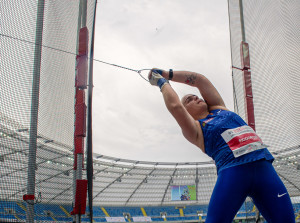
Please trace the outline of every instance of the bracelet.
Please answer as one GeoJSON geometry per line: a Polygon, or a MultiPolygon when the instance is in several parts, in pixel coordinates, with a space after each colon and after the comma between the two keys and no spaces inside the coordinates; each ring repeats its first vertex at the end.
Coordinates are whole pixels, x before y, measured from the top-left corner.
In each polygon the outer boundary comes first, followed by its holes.
{"type": "Polygon", "coordinates": [[[171,68],[169,71],[169,80],[172,80],[173,76],[173,70],[171,68]]]}

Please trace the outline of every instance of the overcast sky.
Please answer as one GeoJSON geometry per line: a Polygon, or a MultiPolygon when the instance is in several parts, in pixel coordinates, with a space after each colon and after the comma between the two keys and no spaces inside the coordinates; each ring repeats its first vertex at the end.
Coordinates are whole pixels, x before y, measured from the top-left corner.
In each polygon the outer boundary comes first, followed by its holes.
{"type": "MultiPolygon", "coordinates": [[[[164,69],[185,70],[198,72],[207,76],[219,91],[229,109],[233,111],[233,95],[232,88],[229,26],[227,1],[223,0],[104,0],[98,1],[95,34],[95,59],[135,69],[139,69],[156,67],[164,69]]],[[[93,148],[95,153],[126,159],[160,162],[194,162],[211,160],[208,156],[204,154],[196,147],[185,140],[175,120],[169,113],[166,108],[159,88],[152,86],[140,77],[137,73],[101,63],[95,61],[94,66],[93,115],[93,148]]],[[[180,98],[188,93],[198,93],[196,89],[183,84],[171,83],[180,98]]]]}

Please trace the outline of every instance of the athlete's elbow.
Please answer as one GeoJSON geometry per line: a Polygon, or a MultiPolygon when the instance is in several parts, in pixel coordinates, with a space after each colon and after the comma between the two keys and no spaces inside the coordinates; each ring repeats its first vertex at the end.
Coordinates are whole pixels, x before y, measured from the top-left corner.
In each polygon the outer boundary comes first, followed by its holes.
{"type": "Polygon", "coordinates": [[[170,113],[174,115],[181,113],[183,110],[184,109],[181,103],[175,102],[173,103],[171,103],[167,104],[167,107],[170,113]]]}
{"type": "MultiPolygon", "coordinates": [[[[186,130],[182,129],[183,136],[191,143],[197,146],[198,146],[197,144],[198,138],[199,134],[198,136],[198,132],[191,131],[190,129],[188,130],[186,130]]],[[[199,148],[202,150],[200,147],[199,148]]]]}

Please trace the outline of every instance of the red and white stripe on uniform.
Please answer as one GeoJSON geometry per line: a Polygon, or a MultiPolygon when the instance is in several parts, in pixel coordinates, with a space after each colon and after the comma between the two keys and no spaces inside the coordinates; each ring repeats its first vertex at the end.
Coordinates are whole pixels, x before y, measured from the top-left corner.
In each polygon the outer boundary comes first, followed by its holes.
{"type": "Polygon", "coordinates": [[[229,129],[223,132],[221,135],[232,151],[235,157],[239,157],[240,156],[251,152],[259,149],[266,148],[267,146],[263,144],[262,140],[260,138],[252,128],[246,125],[232,129],[229,129]]]}

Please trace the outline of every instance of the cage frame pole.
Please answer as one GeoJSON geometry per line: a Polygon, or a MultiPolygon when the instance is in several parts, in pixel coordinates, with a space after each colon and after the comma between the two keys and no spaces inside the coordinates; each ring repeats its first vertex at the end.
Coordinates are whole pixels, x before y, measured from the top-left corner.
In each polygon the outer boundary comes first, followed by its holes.
{"type": "MultiPolygon", "coordinates": [[[[244,86],[244,90],[245,112],[248,125],[255,131],[255,116],[254,111],[253,94],[252,85],[251,70],[250,61],[249,46],[246,40],[245,23],[244,19],[243,0],[239,0],[239,8],[240,16],[241,32],[242,40],[240,46],[241,68],[243,74],[244,86]]],[[[245,201],[245,208],[246,206],[246,199],[245,201]]],[[[247,210],[246,213],[248,213],[247,210]]]]}
{"type": "MultiPolygon", "coordinates": [[[[87,8],[87,0],[80,0],[79,10],[78,26],[78,30],[77,47],[79,44],[78,45],[79,40],[79,29],[86,26],[87,8]]],[[[75,182],[74,181],[75,192],[74,201],[75,199],[77,187],[76,189],[76,181],[82,179],[82,175],[83,169],[82,165],[84,160],[84,152],[81,154],[76,154],[77,156],[77,164],[75,182]]],[[[78,223],[82,222],[81,221],[81,216],[80,214],[76,214],[75,217],[75,221],[78,223]]],[[[78,47],[77,49],[77,55],[78,53],[78,47]]]]}
{"type": "MultiPolygon", "coordinates": [[[[79,31],[81,27],[82,8],[82,2],[83,1],[79,0],[78,9],[78,14],[77,31],[76,49],[76,54],[78,54],[78,49],[79,35],[79,31]]],[[[76,181],[78,169],[77,171],[77,165],[76,168],[74,166],[73,173],[73,201],[72,206],[73,210],[75,206],[76,186],[76,181]]],[[[73,149],[74,151],[74,163],[76,159],[75,154],[75,144],[73,149]]],[[[76,219],[76,215],[73,215],[73,222],[77,222],[76,219]]],[[[75,95],[76,93],[76,88],[75,90],[75,95]]],[[[75,121],[75,116],[74,118],[74,123],[75,121]]],[[[75,64],[75,68],[76,70],[76,66],[75,64]]],[[[74,135],[74,139],[75,141],[75,137],[74,135]]]]}
{"type": "Polygon", "coordinates": [[[90,222],[93,222],[93,148],[92,127],[92,110],[93,88],[93,69],[94,49],[95,27],[96,18],[97,0],[95,1],[94,10],[93,25],[92,29],[91,42],[90,59],[89,64],[89,72],[88,76],[89,80],[88,85],[88,94],[87,115],[87,149],[86,153],[87,161],[87,172],[86,172],[88,183],[88,201],[90,218],[90,222]]]}
{"type": "Polygon", "coordinates": [[[36,28],[35,41],[34,60],[33,71],[32,92],[31,107],[31,115],[30,124],[29,141],[28,164],[28,170],[27,175],[28,173],[27,186],[27,195],[34,196],[30,199],[26,200],[27,204],[26,217],[26,222],[30,223],[34,223],[34,201],[35,189],[36,167],[37,138],[38,118],[39,99],[40,79],[41,66],[42,48],[43,22],[44,22],[44,16],[45,0],[38,0],[37,11],[36,28]]]}
{"type": "Polygon", "coordinates": [[[196,175],[195,179],[196,191],[196,200],[198,203],[198,192],[199,181],[199,177],[198,173],[199,175],[198,168],[198,163],[196,166],[196,175]]]}
{"type": "MultiPolygon", "coordinates": [[[[76,54],[78,54],[78,49],[79,35],[79,31],[81,27],[82,8],[82,0],[79,0],[78,11],[78,15],[77,32],[76,50],[76,54]]],[[[78,176],[78,168],[74,166],[73,175],[73,202],[72,206],[73,210],[75,206],[76,186],[76,180],[78,176]]],[[[73,222],[80,222],[80,220],[77,215],[73,215],[73,222]]],[[[76,157],[74,157],[74,163],[76,159],[78,165],[78,158],[76,157]]],[[[75,151],[75,145],[74,148],[74,156],[76,156],[75,151]]],[[[75,118],[74,116],[74,120],[75,122],[75,118]]],[[[76,65],[75,66],[76,68],[76,65]]],[[[76,90],[75,91],[76,93],[76,90]]],[[[75,139],[75,136],[74,137],[75,139]]]]}
{"type": "Polygon", "coordinates": [[[242,41],[246,42],[245,31],[244,19],[243,8],[243,0],[239,0],[239,7],[240,17],[241,29],[242,41]]]}
{"type": "Polygon", "coordinates": [[[245,112],[248,125],[255,131],[255,116],[254,111],[253,94],[252,85],[251,70],[250,63],[249,46],[247,42],[246,41],[246,36],[244,20],[243,4],[243,0],[239,0],[240,21],[241,25],[241,30],[242,40],[240,45],[241,59],[241,63],[242,67],[241,69],[243,73],[244,86],[245,102],[245,112]]]}

